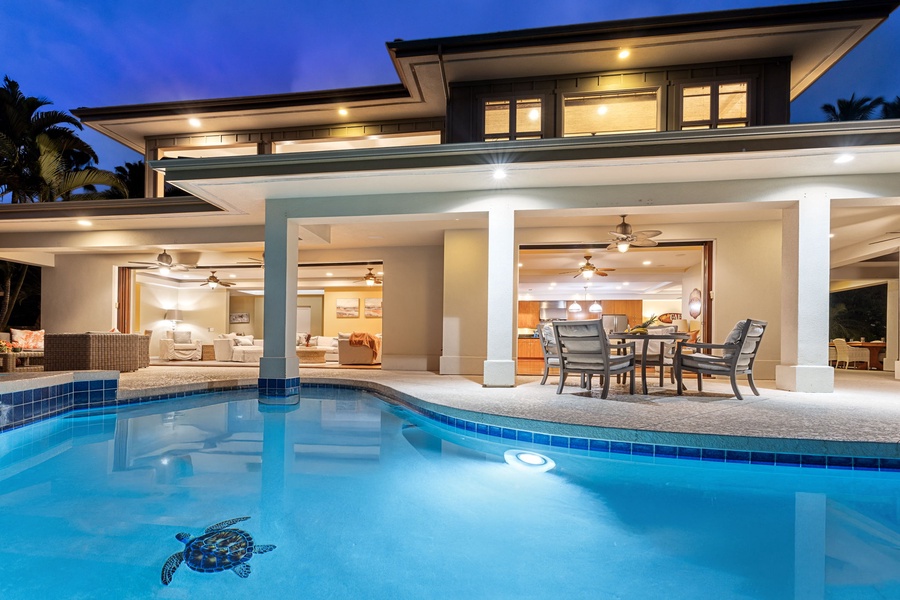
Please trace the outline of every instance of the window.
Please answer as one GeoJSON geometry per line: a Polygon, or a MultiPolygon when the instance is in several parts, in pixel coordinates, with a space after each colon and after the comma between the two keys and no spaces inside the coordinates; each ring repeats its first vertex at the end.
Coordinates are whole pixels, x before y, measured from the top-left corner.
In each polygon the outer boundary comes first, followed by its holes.
{"type": "Polygon", "coordinates": [[[748,82],[724,83],[700,85],[686,85],[681,88],[681,130],[745,127],[749,125],[748,106],[748,82]]]}
{"type": "Polygon", "coordinates": [[[564,137],[585,136],[630,132],[654,132],[658,130],[659,116],[659,99],[657,90],[614,92],[597,94],[570,96],[565,97],[563,103],[563,133],[564,137]]]}
{"type": "Polygon", "coordinates": [[[489,100],[484,102],[484,141],[500,141],[534,139],[542,139],[542,102],[540,98],[489,100]]]}

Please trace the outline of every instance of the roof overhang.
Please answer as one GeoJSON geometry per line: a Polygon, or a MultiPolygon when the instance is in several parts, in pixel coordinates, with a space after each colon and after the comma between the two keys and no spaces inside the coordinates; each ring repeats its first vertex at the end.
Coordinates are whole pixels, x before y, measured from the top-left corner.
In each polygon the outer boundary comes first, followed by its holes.
{"type": "Polygon", "coordinates": [[[895,0],[850,0],[845,1],[676,15],[413,41],[397,41],[386,44],[404,82],[414,81],[416,70],[426,65],[440,63],[448,83],[637,69],[727,61],[791,57],[791,100],[799,95],[888,17],[900,4],[895,0]],[[631,52],[626,61],[617,57],[624,48],[631,52]]]}

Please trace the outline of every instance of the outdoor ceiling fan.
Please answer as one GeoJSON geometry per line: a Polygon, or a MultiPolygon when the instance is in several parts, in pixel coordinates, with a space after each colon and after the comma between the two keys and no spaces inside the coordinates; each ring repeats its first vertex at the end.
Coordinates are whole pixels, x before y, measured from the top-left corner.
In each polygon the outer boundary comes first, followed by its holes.
{"type": "Polygon", "coordinates": [[[215,275],[216,271],[211,271],[211,274],[201,286],[209,286],[211,290],[215,290],[218,286],[229,287],[236,284],[226,281],[222,281],[215,275]]]}
{"type": "Polygon", "coordinates": [[[151,262],[139,261],[129,261],[130,264],[149,265],[145,268],[152,269],[154,268],[159,269],[160,274],[167,275],[171,270],[186,271],[197,266],[196,265],[176,263],[171,255],[170,256],[165,249],[156,258],[156,260],[151,262]]]}
{"type": "Polygon", "coordinates": [[[353,282],[364,282],[368,286],[380,285],[383,284],[383,279],[373,273],[373,268],[367,268],[368,272],[364,275],[362,279],[356,280],[353,282]]]}
{"type": "Polygon", "coordinates": [[[869,242],[869,245],[879,244],[885,242],[891,241],[893,240],[900,239],[900,231],[888,231],[883,235],[893,235],[894,237],[884,239],[871,242],[869,242]]]}
{"type": "Polygon", "coordinates": [[[592,278],[595,274],[599,276],[608,276],[608,272],[615,271],[615,269],[601,268],[597,267],[590,262],[591,255],[584,255],[585,262],[577,270],[564,272],[559,274],[570,274],[574,273],[575,278],[581,276],[586,279],[592,278]]]}
{"type": "Polygon", "coordinates": [[[613,237],[610,244],[607,248],[609,250],[616,250],[623,253],[628,251],[631,246],[642,247],[650,247],[657,246],[658,242],[650,238],[659,236],[662,232],[658,230],[633,231],[632,226],[625,221],[626,215],[620,215],[622,222],[616,226],[616,230],[609,232],[613,237]]]}

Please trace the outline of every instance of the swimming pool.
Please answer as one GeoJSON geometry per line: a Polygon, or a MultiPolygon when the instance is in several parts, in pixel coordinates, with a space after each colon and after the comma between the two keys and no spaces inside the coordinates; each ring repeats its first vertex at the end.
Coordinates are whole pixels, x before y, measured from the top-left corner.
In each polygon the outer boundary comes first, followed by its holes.
{"type": "Polygon", "coordinates": [[[0,598],[260,598],[666,598],[900,598],[900,474],[716,463],[559,449],[489,437],[441,425],[359,391],[319,388],[307,392],[296,407],[265,407],[248,391],[125,408],[114,414],[74,413],[0,434],[0,530],[3,536],[0,598]],[[276,549],[249,558],[250,575],[243,579],[230,572],[200,573],[181,563],[168,586],[159,581],[164,562],[186,548],[176,533],[198,537],[211,525],[237,517],[251,517],[230,527],[248,532],[257,545],[274,545],[276,549]],[[553,469],[514,467],[503,456],[510,449],[532,450],[556,463],[553,469]]]}

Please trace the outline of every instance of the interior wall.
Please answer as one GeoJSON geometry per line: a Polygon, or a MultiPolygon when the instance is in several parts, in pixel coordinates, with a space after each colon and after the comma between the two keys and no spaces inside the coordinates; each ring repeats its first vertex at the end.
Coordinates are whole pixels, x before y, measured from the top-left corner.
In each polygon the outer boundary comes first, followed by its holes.
{"type": "Polygon", "coordinates": [[[482,375],[487,351],[487,329],[488,235],[487,230],[451,230],[445,232],[444,242],[443,287],[443,323],[442,327],[443,351],[440,363],[440,374],[482,375]]]}
{"type": "Polygon", "coordinates": [[[315,296],[298,296],[297,303],[297,307],[310,307],[311,328],[310,335],[325,335],[323,322],[324,318],[323,313],[324,297],[320,295],[315,296]]]}
{"type": "Polygon", "coordinates": [[[227,332],[253,336],[257,338],[261,337],[262,329],[257,329],[254,325],[256,305],[255,301],[257,297],[229,293],[228,304],[228,312],[229,318],[227,332]],[[249,323],[230,323],[230,315],[236,313],[247,313],[250,319],[249,323]]]}
{"type": "MultiPolygon", "coordinates": [[[[203,344],[212,344],[212,340],[220,334],[229,331],[228,317],[229,311],[228,292],[224,289],[210,290],[205,288],[197,289],[181,289],[152,285],[141,285],[140,308],[141,321],[135,331],[152,330],[150,345],[150,354],[155,357],[159,356],[159,340],[166,336],[166,332],[173,329],[171,322],[164,320],[166,309],[178,309],[182,311],[183,320],[175,325],[174,329],[178,331],[191,331],[191,340],[199,340],[203,344]]],[[[252,332],[242,331],[251,336],[252,332]]],[[[233,312],[248,312],[242,310],[233,312]]]]}
{"type": "Polygon", "coordinates": [[[324,310],[323,319],[323,336],[337,336],[339,332],[351,333],[356,332],[363,332],[373,334],[382,333],[382,318],[366,317],[364,301],[368,298],[382,298],[382,291],[381,286],[375,286],[363,289],[353,287],[333,288],[326,288],[322,305],[324,310]],[[358,316],[354,318],[338,317],[336,309],[338,299],[358,300],[358,316]]]}
{"type": "MultiPolygon", "coordinates": [[[[642,315],[645,321],[652,316],[659,316],[663,314],[675,312],[682,313],[682,301],[677,299],[644,299],[642,303],[642,315]]],[[[658,323],[653,324],[658,326],[658,323]]]]}

